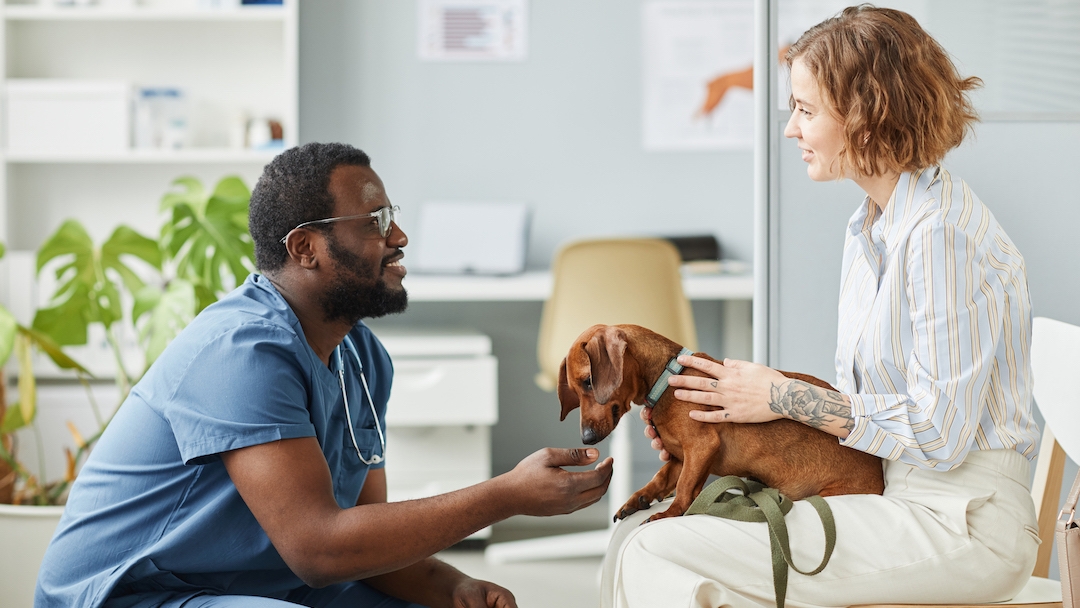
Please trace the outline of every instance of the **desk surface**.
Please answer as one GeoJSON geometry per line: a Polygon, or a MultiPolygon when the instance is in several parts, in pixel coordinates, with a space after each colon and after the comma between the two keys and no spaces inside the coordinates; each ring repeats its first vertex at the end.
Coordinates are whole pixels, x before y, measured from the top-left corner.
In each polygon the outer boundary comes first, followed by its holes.
{"type": "MultiPolygon", "coordinates": [[[[552,277],[549,271],[537,271],[508,276],[433,275],[411,274],[406,276],[403,283],[409,294],[410,301],[418,302],[459,301],[542,301],[548,298],[552,289],[552,277]]],[[[753,299],[754,283],[753,274],[685,274],[683,280],[684,291],[690,300],[749,300],[753,299]]]]}

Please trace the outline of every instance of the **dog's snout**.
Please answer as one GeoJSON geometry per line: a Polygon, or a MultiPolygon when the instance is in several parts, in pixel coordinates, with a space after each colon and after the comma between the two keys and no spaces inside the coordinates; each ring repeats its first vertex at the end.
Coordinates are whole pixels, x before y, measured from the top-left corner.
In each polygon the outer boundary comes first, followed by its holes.
{"type": "Polygon", "coordinates": [[[591,445],[596,444],[599,440],[598,434],[590,427],[588,427],[583,429],[581,434],[582,442],[587,445],[591,445]]]}

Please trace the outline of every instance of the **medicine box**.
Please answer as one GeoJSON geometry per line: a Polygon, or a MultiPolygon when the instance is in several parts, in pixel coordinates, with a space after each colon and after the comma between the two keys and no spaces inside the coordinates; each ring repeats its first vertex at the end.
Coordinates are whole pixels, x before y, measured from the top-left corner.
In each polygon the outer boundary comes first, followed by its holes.
{"type": "Polygon", "coordinates": [[[130,145],[130,84],[122,81],[37,79],[11,79],[6,82],[5,127],[7,152],[11,154],[61,154],[114,153],[128,150],[130,145]]]}

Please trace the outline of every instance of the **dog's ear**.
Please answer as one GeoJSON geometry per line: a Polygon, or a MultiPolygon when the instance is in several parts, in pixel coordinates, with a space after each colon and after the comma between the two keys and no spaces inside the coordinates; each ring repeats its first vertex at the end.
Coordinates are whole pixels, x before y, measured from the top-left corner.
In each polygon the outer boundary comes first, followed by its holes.
{"type": "Polygon", "coordinates": [[[597,332],[587,344],[585,349],[589,356],[591,364],[592,383],[595,400],[601,405],[606,404],[621,384],[623,379],[623,363],[627,343],[625,333],[613,326],[609,326],[602,332],[597,332]]]}
{"type": "Polygon", "coordinates": [[[563,421],[570,412],[580,406],[580,402],[578,394],[569,384],[567,378],[567,360],[565,357],[560,365],[559,378],[557,388],[558,395],[561,405],[561,412],[560,421],[563,421]]]}

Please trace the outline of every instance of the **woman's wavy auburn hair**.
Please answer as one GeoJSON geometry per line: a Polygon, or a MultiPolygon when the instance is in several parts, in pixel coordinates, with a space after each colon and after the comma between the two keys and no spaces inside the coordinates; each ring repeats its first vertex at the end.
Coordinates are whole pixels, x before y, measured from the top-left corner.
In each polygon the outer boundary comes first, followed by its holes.
{"type": "MultiPolygon", "coordinates": [[[[938,164],[949,150],[959,145],[978,117],[967,93],[981,86],[983,81],[976,77],[961,78],[945,50],[908,13],[864,4],[852,7],[806,31],[786,52],[784,60],[789,68],[796,59],[801,59],[818,84],[825,104],[843,126],[844,144],[839,156],[840,174],[874,176],[882,173],[912,171],[938,164]]],[[[792,97],[788,102],[794,111],[792,97]]]]}

